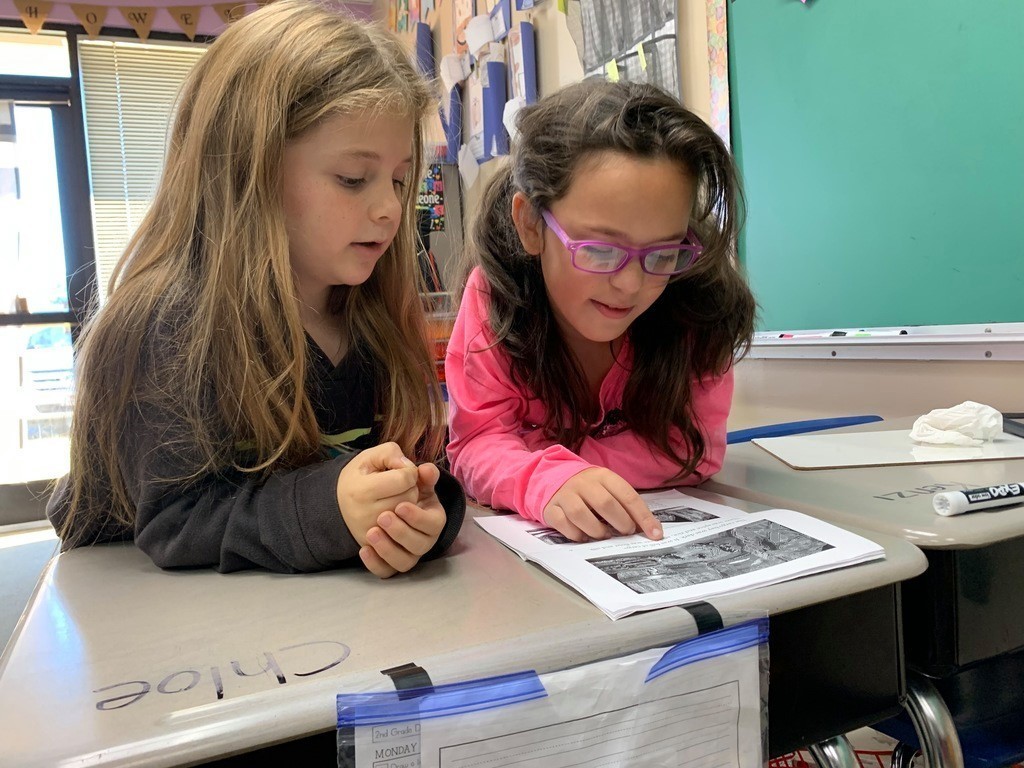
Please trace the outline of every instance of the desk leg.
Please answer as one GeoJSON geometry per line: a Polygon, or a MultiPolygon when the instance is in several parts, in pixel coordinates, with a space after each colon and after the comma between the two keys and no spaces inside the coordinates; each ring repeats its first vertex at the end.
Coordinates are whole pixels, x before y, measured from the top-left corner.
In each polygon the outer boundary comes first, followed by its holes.
{"type": "Polygon", "coordinates": [[[892,752],[891,761],[891,768],[913,768],[913,763],[914,759],[918,753],[917,749],[905,743],[900,742],[892,752]]]}
{"type": "Polygon", "coordinates": [[[924,676],[914,673],[907,673],[907,697],[905,708],[917,733],[928,768],[964,768],[962,752],[955,726],[949,711],[941,697],[930,682],[924,676]]]}
{"type": "Polygon", "coordinates": [[[820,768],[858,768],[858,762],[854,749],[845,735],[840,735],[819,743],[811,745],[807,748],[820,768]]]}

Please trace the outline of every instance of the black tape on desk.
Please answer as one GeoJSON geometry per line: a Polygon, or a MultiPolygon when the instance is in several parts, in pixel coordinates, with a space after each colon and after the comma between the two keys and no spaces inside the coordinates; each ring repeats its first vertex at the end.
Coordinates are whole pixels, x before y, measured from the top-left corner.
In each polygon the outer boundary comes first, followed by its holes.
{"type": "Polygon", "coordinates": [[[721,615],[715,607],[706,601],[701,601],[679,606],[689,612],[694,619],[697,626],[699,635],[723,629],[724,625],[721,615]]]}
{"type": "Polygon", "coordinates": [[[403,699],[401,692],[406,690],[420,688],[431,688],[433,684],[428,674],[422,667],[410,662],[399,666],[381,670],[382,674],[388,675],[399,692],[399,698],[403,699]]]}

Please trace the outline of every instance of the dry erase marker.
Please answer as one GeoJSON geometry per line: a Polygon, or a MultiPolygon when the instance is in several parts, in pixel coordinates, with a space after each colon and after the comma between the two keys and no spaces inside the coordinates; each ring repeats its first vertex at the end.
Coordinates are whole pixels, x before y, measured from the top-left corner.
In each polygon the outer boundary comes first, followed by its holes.
{"type": "Polygon", "coordinates": [[[1024,502],[1024,484],[1018,483],[1009,483],[1000,485],[983,488],[962,491],[938,493],[933,498],[933,505],[936,512],[941,515],[946,516],[958,515],[965,512],[1017,504],[1024,502]]]}

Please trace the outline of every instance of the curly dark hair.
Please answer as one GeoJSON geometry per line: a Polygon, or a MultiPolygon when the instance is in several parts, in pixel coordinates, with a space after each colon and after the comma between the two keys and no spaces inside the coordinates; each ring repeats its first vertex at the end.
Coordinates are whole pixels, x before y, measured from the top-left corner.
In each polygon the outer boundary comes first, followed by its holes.
{"type": "Polygon", "coordinates": [[[627,334],[633,350],[633,368],[624,392],[623,415],[629,428],[679,464],[681,476],[692,473],[705,454],[705,438],[691,408],[694,381],[725,373],[749,348],[757,305],[736,260],[736,242],[742,216],[742,193],[733,160],[725,144],[704,121],[654,85],[593,79],[571,85],[522,110],[517,120],[518,134],[509,160],[487,186],[473,230],[464,270],[479,263],[490,287],[490,325],[502,349],[509,355],[513,377],[546,404],[547,418],[543,427],[550,438],[577,451],[598,412],[598,404],[588,389],[582,369],[561,336],[548,301],[539,259],[524,250],[511,216],[513,194],[522,193],[538,214],[566,195],[584,158],[610,151],[644,159],[667,158],[696,181],[694,210],[681,212],[704,245],[703,254],[688,271],[672,279],[656,302],[631,325],[627,334]],[[682,432],[687,450],[679,456],[668,438],[673,425],[682,432]]]}

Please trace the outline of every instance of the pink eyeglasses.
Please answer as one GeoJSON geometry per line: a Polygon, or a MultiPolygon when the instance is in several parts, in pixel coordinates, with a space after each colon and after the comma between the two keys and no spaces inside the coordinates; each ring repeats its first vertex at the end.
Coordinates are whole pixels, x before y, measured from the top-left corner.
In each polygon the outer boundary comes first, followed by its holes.
{"type": "Polygon", "coordinates": [[[545,210],[542,214],[543,219],[570,252],[572,264],[578,270],[590,273],[607,274],[621,271],[632,258],[637,258],[644,273],[659,276],[672,276],[680,274],[690,267],[702,253],[704,247],[690,228],[682,242],[661,243],[638,249],[601,241],[580,241],[572,240],[549,211],[545,210]]]}

